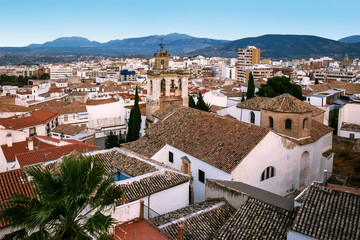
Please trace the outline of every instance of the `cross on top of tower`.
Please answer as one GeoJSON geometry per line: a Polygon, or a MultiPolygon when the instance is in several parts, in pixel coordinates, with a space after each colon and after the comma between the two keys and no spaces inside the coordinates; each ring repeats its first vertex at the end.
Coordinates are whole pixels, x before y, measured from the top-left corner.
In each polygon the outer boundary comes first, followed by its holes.
{"type": "Polygon", "coordinates": [[[161,41],[159,45],[160,45],[160,48],[162,52],[163,50],[164,45],[163,42],[163,38],[161,38],[161,41]]]}

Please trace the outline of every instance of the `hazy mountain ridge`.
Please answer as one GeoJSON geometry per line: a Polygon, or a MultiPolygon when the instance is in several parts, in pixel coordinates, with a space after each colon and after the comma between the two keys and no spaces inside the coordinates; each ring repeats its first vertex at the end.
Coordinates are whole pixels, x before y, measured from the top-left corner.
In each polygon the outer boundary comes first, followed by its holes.
{"type": "Polygon", "coordinates": [[[305,35],[289,35],[269,34],[264,36],[245,38],[241,39],[193,51],[188,54],[191,55],[197,55],[202,54],[210,56],[229,57],[237,57],[237,48],[244,48],[250,45],[261,49],[261,58],[289,59],[319,57],[328,56],[337,59],[343,58],[344,54],[348,53],[350,57],[360,57],[360,45],[356,44],[350,44],[315,36],[305,35]]]}
{"type": "Polygon", "coordinates": [[[360,43],[360,35],[353,35],[351,36],[345,37],[338,40],[339,42],[350,43],[360,43]]]}

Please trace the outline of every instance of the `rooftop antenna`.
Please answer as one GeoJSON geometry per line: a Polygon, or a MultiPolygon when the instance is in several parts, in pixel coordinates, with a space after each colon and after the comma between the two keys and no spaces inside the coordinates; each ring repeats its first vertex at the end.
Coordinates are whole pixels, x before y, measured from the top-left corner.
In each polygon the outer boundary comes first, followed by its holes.
{"type": "Polygon", "coordinates": [[[163,50],[164,45],[163,42],[163,38],[161,38],[161,41],[159,45],[160,45],[160,48],[162,52],[163,50]]]}

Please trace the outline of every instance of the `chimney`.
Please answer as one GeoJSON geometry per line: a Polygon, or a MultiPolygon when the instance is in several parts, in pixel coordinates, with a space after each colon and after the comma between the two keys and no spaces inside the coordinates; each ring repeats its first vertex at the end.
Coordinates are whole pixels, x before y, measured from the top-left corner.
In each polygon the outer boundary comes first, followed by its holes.
{"type": "Polygon", "coordinates": [[[12,147],[13,146],[12,135],[13,134],[9,133],[6,135],[7,145],[8,147],[12,147]]]}
{"type": "Polygon", "coordinates": [[[144,218],[144,201],[142,198],[140,201],[140,220],[143,220],[144,218]]]}
{"type": "Polygon", "coordinates": [[[34,148],[33,139],[31,138],[29,138],[28,143],[28,150],[30,151],[34,150],[34,148]]]}
{"type": "Polygon", "coordinates": [[[178,236],[177,240],[184,240],[184,226],[185,225],[181,224],[179,225],[178,226],[178,236]]]}

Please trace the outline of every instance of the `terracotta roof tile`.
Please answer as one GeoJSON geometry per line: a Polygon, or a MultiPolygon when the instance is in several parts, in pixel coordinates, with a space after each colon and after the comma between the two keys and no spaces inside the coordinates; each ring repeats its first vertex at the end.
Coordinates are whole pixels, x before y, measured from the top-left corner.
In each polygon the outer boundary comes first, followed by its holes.
{"type": "Polygon", "coordinates": [[[75,125],[63,124],[58,125],[55,129],[51,130],[51,132],[67,134],[65,135],[72,135],[70,136],[76,135],[83,132],[87,131],[87,129],[86,128],[75,125]]]}
{"type": "MultiPolygon", "coordinates": [[[[12,198],[14,194],[22,194],[30,197],[33,196],[33,190],[31,185],[28,181],[26,176],[22,169],[17,169],[15,170],[8,171],[6,172],[0,173],[0,206],[2,207],[6,207],[7,205],[5,201],[12,198]]],[[[10,224],[9,222],[4,220],[5,219],[0,219],[0,228],[4,227],[10,224]]]]}
{"type": "Polygon", "coordinates": [[[247,202],[239,208],[235,214],[229,219],[215,235],[214,239],[230,240],[235,239],[272,239],[276,240],[281,239],[286,239],[287,231],[292,224],[296,214],[296,211],[289,211],[269,204],[253,198],[249,198],[247,202]]]}
{"type": "Polygon", "coordinates": [[[290,113],[301,113],[314,111],[310,104],[300,100],[296,98],[289,94],[283,94],[273,98],[265,103],[261,104],[261,109],[277,112],[290,113]]]}
{"type": "Polygon", "coordinates": [[[27,107],[17,105],[13,104],[1,104],[0,107],[0,112],[27,112],[31,110],[27,107]]]}
{"type": "Polygon", "coordinates": [[[124,149],[128,149],[135,152],[150,158],[154,155],[162,148],[166,145],[166,143],[158,140],[147,135],[146,135],[136,141],[127,143],[121,145],[124,149]]]}
{"type": "Polygon", "coordinates": [[[360,195],[341,191],[334,190],[317,185],[311,185],[305,194],[302,206],[299,211],[292,226],[292,230],[317,239],[350,239],[360,239],[360,195]]]}
{"type": "Polygon", "coordinates": [[[157,171],[157,168],[156,168],[152,165],[133,157],[128,156],[117,151],[118,150],[113,150],[93,155],[93,156],[98,158],[102,160],[107,167],[111,168],[115,168],[133,177],[134,177],[157,171]]]}
{"type": "Polygon", "coordinates": [[[97,105],[106,104],[116,102],[118,101],[112,98],[108,98],[110,99],[101,99],[97,100],[91,99],[87,100],[86,105],[97,105]]]}
{"type": "MultiPolygon", "coordinates": [[[[167,116],[167,118],[152,125],[148,128],[145,136],[146,140],[141,139],[131,144],[131,150],[145,154],[148,153],[156,153],[156,151],[146,150],[141,149],[146,145],[146,149],[152,149],[152,143],[155,143],[154,149],[158,149],[163,145],[168,144],[184,152],[201,160],[226,172],[231,173],[232,171],[270,131],[269,129],[211,113],[191,108],[178,106],[172,114],[167,114],[158,113],[162,116],[167,116]]],[[[163,110],[168,113],[170,108],[174,106],[170,106],[163,110]]],[[[129,145],[124,144],[125,149],[129,147],[129,145]]]]}
{"type": "Polygon", "coordinates": [[[360,132],[360,124],[356,124],[343,122],[341,126],[341,130],[349,131],[360,132]]]}
{"type": "Polygon", "coordinates": [[[76,143],[60,146],[54,146],[51,148],[35,151],[25,152],[27,153],[16,154],[16,157],[20,165],[20,167],[22,167],[43,162],[57,159],[63,156],[75,151],[78,152],[85,152],[90,151],[101,148],[99,147],[94,145],[86,144],[81,143],[83,142],[76,141],[76,143]]]}
{"type": "Polygon", "coordinates": [[[12,128],[15,130],[38,125],[46,123],[59,116],[59,114],[53,112],[45,111],[39,110],[41,111],[36,111],[32,112],[32,115],[28,117],[21,117],[17,116],[13,117],[0,119],[0,125],[1,125],[8,129],[12,128]]]}
{"type": "Polygon", "coordinates": [[[288,138],[288,139],[297,143],[301,145],[308,144],[314,142],[318,140],[326,134],[332,132],[333,130],[333,128],[332,128],[313,119],[312,118],[311,130],[310,134],[310,138],[303,139],[299,140],[291,139],[293,138],[288,138]]]}
{"type": "Polygon", "coordinates": [[[178,233],[178,225],[183,223],[184,227],[184,239],[188,240],[192,239],[203,240],[211,240],[218,229],[235,213],[235,209],[223,201],[210,200],[210,201],[203,202],[185,207],[168,213],[155,218],[149,220],[157,225],[162,230],[176,240],[178,233]],[[160,226],[167,223],[170,223],[170,225],[160,226]]]}
{"type": "Polygon", "coordinates": [[[146,177],[139,179],[120,184],[125,193],[125,203],[128,203],[137,200],[154,193],[159,192],[178,185],[186,182],[190,181],[191,177],[183,174],[168,170],[162,170],[158,172],[146,177]]]}
{"type": "MultiPolygon", "coordinates": [[[[37,150],[35,150],[29,151],[27,147],[28,147],[28,141],[24,141],[20,142],[14,143],[12,147],[8,147],[7,144],[1,145],[1,147],[7,162],[11,162],[15,161],[15,155],[23,153],[33,152],[37,150]]],[[[33,144],[34,148],[37,147],[38,147],[39,150],[48,149],[53,147],[53,145],[43,142],[39,141],[37,138],[33,138],[33,144]]]]}
{"type": "Polygon", "coordinates": [[[261,109],[260,107],[262,103],[265,103],[271,100],[271,98],[265,97],[255,97],[253,98],[252,98],[243,102],[237,104],[236,107],[239,108],[250,109],[260,111],[261,109]]]}

